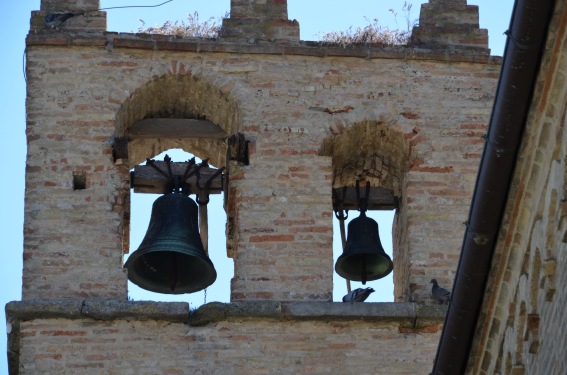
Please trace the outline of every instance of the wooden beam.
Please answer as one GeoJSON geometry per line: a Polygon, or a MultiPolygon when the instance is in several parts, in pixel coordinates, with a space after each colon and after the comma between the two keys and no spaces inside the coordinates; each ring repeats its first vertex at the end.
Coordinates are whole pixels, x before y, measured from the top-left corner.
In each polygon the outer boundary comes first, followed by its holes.
{"type": "Polygon", "coordinates": [[[168,118],[145,118],[134,123],[128,132],[128,139],[135,139],[162,138],[172,138],[176,139],[183,138],[211,138],[224,139],[228,136],[223,129],[219,126],[208,120],[168,118]]]}
{"type": "MultiPolygon", "coordinates": [[[[163,194],[167,183],[168,179],[152,167],[148,165],[137,165],[131,173],[131,186],[136,193],[146,193],[163,194]]],[[[191,176],[184,182],[190,187],[192,195],[200,191],[199,187],[204,187],[206,182],[219,170],[208,167],[202,167],[197,174],[191,176]],[[196,184],[199,179],[199,186],[196,184]]],[[[212,180],[210,187],[209,194],[218,194],[223,193],[224,175],[222,172],[212,180]]],[[[188,162],[172,162],[171,167],[173,175],[183,177],[186,169],[189,164],[188,162]]],[[[167,163],[163,161],[154,161],[154,164],[161,170],[167,173],[167,163]]],[[[198,165],[198,164],[192,166],[193,171],[198,165]]]]}
{"type": "MultiPolygon", "coordinates": [[[[398,208],[399,205],[397,196],[396,198],[392,190],[376,187],[371,187],[369,194],[368,210],[392,210],[398,208]]],[[[356,187],[350,187],[333,189],[333,209],[338,210],[342,196],[342,205],[344,210],[358,210],[358,203],[356,195],[356,187]]],[[[361,197],[365,197],[366,188],[362,185],[360,188],[360,193],[361,197]]]]}
{"type": "Polygon", "coordinates": [[[208,248],[208,210],[207,205],[199,205],[198,210],[199,208],[199,231],[204,251],[207,256],[209,255],[208,248]]]}

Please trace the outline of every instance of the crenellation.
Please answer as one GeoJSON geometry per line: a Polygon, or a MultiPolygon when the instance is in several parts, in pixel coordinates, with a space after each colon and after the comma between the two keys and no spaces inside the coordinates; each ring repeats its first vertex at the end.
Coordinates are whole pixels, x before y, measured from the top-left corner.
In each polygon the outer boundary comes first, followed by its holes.
{"type": "Polygon", "coordinates": [[[478,6],[474,5],[467,5],[466,0],[432,0],[421,5],[419,25],[413,28],[412,37],[412,44],[421,45],[443,48],[461,46],[467,46],[485,50],[488,49],[488,30],[479,28],[479,15],[478,6]]]}

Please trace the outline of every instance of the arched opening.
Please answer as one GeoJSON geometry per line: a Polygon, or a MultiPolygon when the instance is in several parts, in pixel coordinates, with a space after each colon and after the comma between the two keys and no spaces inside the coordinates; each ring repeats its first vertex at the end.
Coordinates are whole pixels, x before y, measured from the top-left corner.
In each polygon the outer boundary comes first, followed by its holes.
{"type": "Polygon", "coordinates": [[[121,107],[116,116],[116,137],[120,139],[127,138],[127,157],[131,166],[141,163],[150,155],[156,155],[168,149],[179,148],[203,155],[213,165],[226,165],[226,138],[237,133],[240,120],[240,111],[228,92],[221,91],[205,78],[198,78],[189,74],[182,75],[168,74],[154,79],[132,93],[129,98],[121,107]]]}
{"type": "MultiPolygon", "coordinates": [[[[195,308],[207,302],[230,302],[230,283],[234,273],[234,261],[227,257],[225,231],[227,218],[223,206],[224,198],[222,194],[212,194],[207,205],[209,234],[208,239],[208,254],[217,272],[217,280],[207,288],[198,292],[187,294],[164,294],[151,292],[143,289],[129,281],[128,286],[128,298],[132,300],[177,301],[189,302],[191,308],[195,308]]],[[[150,218],[153,203],[162,194],[136,193],[131,191],[131,227],[129,240],[130,246],[129,254],[125,255],[125,262],[140,245],[146,233],[150,218]]],[[[174,161],[185,161],[191,159],[194,155],[179,149],[170,149],[150,158],[156,160],[163,160],[167,154],[174,161]]],[[[196,158],[196,163],[201,163],[202,159],[196,158]]],[[[191,199],[195,200],[195,195],[190,195],[191,199]]]]}
{"type": "MultiPolygon", "coordinates": [[[[193,156],[207,161],[211,167],[228,167],[227,162],[228,139],[237,131],[240,119],[240,113],[236,104],[227,91],[220,90],[205,78],[186,74],[169,74],[155,78],[132,93],[129,98],[121,107],[116,117],[116,135],[114,151],[117,165],[122,165],[123,180],[131,182],[128,174],[131,169],[149,159],[162,160],[167,153],[174,162],[185,162],[193,156]]],[[[189,301],[192,308],[211,301],[229,302],[230,296],[230,280],[234,272],[234,263],[227,253],[227,245],[225,232],[227,217],[225,194],[212,194],[208,205],[209,243],[209,255],[217,271],[217,280],[204,291],[181,295],[153,293],[144,290],[129,282],[129,298],[136,300],[145,299],[160,301],[189,301]]],[[[128,189],[124,189],[124,210],[121,223],[125,254],[132,254],[138,247],[148,228],[152,204],[161,194],[135,194],[128,189]]]]}
{"type": "MultiPolygon", "coordinates": [[[[367,216],[375,220],[378,224],[380,240],[385,251],[392,259],[394,264],[393,272],[383,278],[366,285],[374,288],[378,293],[371,295],[367,301],[405,301],[409,295],[407,275],[407,257],[404,210],[399,204],[403,194],[410,153],[409,145],[402,133],[396,130],[394,121],[367,121],[355,124],[339,133],[331,135],[324,140],[320,151],[320,155],[332,157],[334,177],[333,182],[333,191],[343,191],[344,210],[350,206],[359,207],[353,200],[355,186],[368,184],[371,190],[369,198],[367,216]]],[[[333,299],[338,302],[347,292],[345,280],[334,273],[333,299]]],[[[342,240],[339,233],[340,220],[335,220],[333,245],[335,261],[342,252],[342,240]]],[[[360,215],[354,210],[349,212],[349,221],[360,215]]],[[[364,286],[360,283],[351,281],[351,289],[364,286]]],[[[337,199],[333,198],[333,209],[337,212],[337,199]]],[[[349,223],[345,220],[345,229],[349,223]]],[[[362,186],[359,192],[363,191],[362,186]]]]}
{"type": "MultiPolygon", "coordinates": [[[[375,220],[378,224],[379,234],[381,243],[386,253],[392,259],[394,259],[393,248],[392,226],[395,215],[395,210],[367,211],[367,216],[375,220]]],[[[361,282],[353,281],[350,282],[352,290],[359,288],[371,287],[375,289],[375,293],[371,294],[366,301],[369,302],[394,302],[394,283],[393,272],[378,280],[367,282],[365,286],[361,282]]],[[[341,235],[340,234],[340,224],[338,220],[334,218],[333,223],[333,264],[336,264],[338,258],[343,252],[341,235]]],[[[347,294],[347,285],[345,280],[335,272],[333,274],[333,301],[341,301],[343,296],[347,294]]],[[[348,223],[353,219],[359,215],[357,211],[351,211],[348,218],[345,221],[345,227],[348,227],[348,223]]]]}

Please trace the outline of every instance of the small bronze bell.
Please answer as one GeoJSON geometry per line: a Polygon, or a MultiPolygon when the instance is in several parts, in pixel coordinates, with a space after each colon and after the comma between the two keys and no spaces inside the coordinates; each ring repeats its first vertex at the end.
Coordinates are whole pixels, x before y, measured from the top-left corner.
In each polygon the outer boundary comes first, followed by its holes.
{"type": "Polygon", "coordinates": [[[335,267],[335,271],[341,276],[346,279],[356,281],[361,281],[363,285],[368,281],[376,280],[386,276],[393,270],[393,264],[391,259],[385,252],[380,242],[377,222],[366,216],[362,210],[360,216],[352,220],[348,225],[348,233],[345,248],[342,255],[338,257],[335,267]]]}
{"type": "Polygon", "coordinates": [[[154,202],[149,226],[146,234],[139,248],[129,257],[124,266],[128,271],[128,277],[130,281],[144,289],[158,293],[175,294],[192,293],[206,288],[216,280],[217,274],[215,268],[204,250],[198,230],[198,209],[196,203],[190,198],[180,193],[169,193],[160,197],[154,202]]]}

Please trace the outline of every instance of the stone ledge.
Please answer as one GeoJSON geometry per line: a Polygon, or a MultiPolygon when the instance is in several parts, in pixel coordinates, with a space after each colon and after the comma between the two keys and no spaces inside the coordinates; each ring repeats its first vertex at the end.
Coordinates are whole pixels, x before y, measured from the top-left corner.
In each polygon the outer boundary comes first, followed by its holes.
{"type": "Polygon", "coordinates": [[[31,32],[26,39],[26,46],[54,46],[61,47],[86,46],[104,48],[108,50],[131,49],[159,51],[166,51],[208,53],[266,54],[273,55],[325,57],[354,57],[368,59],[434,60],[452,62],[466,62],[500,64],[502,60],[499,56],[490,56],[489,49],[480,47],[470,46],[461,47],[455,46],[444,46],[425,48],[410,45],[404,46],[365,45],[344,47],[323,44],[318,42],[302,41],[292,44],[231,42],[223,39],[216,39],[183,38],[167,35],[120,33],[109,32],[101,33],[83,33],[77,34],[57,32],[31,32]]]}
{"type": "Polygon", "coordinates": [[[91,318],[97,320],[129,319],[134,320],[164,320],[174,322],[189,322],[189,303],[179,302],[130,301],[116,300],[90,299],[83,300],[73,299],[32,299],[30,300],[9,302],[5,307],[7,319],[15,321],[26,321],[36,319],[78,319],[91,318]]]}
{"type": "Polygon", "coordinates": [[[34,299],[22,301],[11,301],[5,307],[8,322],[12,324],[35,319],[80,319],[89,318],[97,320],[161,320],[186,323],[193,326],[200,326],[224,320],[243,320],[266,319],[279,321],[302,320],[346,321],[353,320],[389,324],[397,324],[404,327],[417,328],[424,326],[443,323],[446,312],[446,305],[418,305],[414,303],[353,303],[331,302],[290,302],[268,301],[242,301],[231,303],[211,302],[191,311],[188,303],[180,302],[129,301],[88,299],[84,300],[70,299],[34,299]]]}

